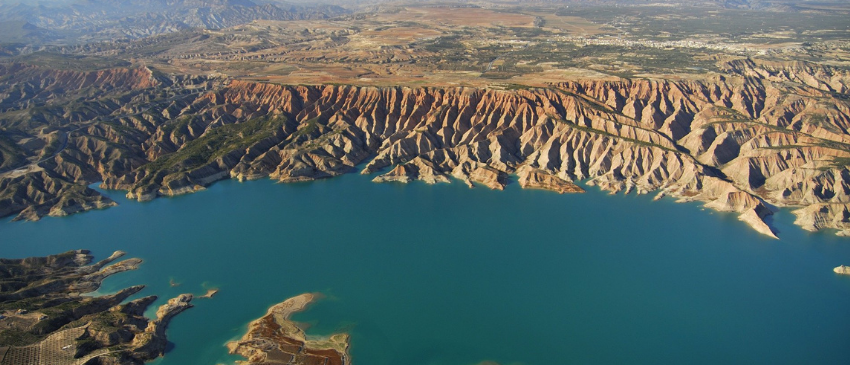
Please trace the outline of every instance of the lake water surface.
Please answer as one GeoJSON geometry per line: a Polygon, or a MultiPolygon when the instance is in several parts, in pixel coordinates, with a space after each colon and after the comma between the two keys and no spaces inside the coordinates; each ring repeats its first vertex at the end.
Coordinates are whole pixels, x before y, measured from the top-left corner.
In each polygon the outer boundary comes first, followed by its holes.
{"type": "Polygon", "coordinates": [[[850,263],[850,240],[825,233],[810,234],[793,225],[793,215],[785,209],[773,218],[780,241],[761,236],[731,215],[705,210],[698,204],[677,204],[667,198],[653,203],[650,196],[610,195],[592,187],[584,194],[560,195],[545,191],[523,190],[513,183],[501,192],[459,184],[375,184],[370,177],[351,174],[333,179],[301,184],[276,184],[267,180],[250,182],[222,181],[197,194],[138,203],[126,200],[121,192],[106,192],[121,205],[114,208],[36,222],[0,222],[0,257],[41,256],[85,247],[101,259],[118,249],[145,260],[139,270],[107,278],[100,292],[110,292],[135,284],[148,285],[140,294],[160,296],[148,314],[169,298],[185,292],[201,294],[208,288],[221,288],[213,299],[194,299],[195,307],[175,317],[167,333],[174,346],[158,365],[231,363],[240,358],[227,355],[224,343],[244,334],[249,322],[265,314],[267,307],[303,292],[321,292],[327,297],[294,319],[309,324],[308,334],[325,335],[338,331],[350,332],[354,365],[473,365],[489,359],[502,364],[726,364],[850,364],[850,277],[833,274],[832,267],[850,263]]]}

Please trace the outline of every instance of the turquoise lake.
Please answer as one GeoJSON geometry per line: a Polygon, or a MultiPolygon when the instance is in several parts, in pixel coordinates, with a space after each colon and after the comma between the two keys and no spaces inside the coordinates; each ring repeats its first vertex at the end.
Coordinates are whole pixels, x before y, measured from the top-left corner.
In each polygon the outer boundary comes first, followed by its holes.
{"type": "Polygon", "coordinates": [[[203,294],[206,288],[221,288],[213,299],[195,298],[195,307],[174,318],[167,334],[174,347],[156,364],[229,364],[240,358],[227,355],[224,343],[243,335],[249,322],[265,314],[267,307],[303,292],[322,292],[326,297],[294,319],[309,324],[308,334],[325,335],[342,330],[350,333],[354,365],[473,365],[488,360],[503,364],[850,364],[850,276],[835,275],[833,267],[850,263],[850,239],[824,233],[808,233],[793,225],[793,214],[783,209],[772,218],[781,240],[761,236],[731,215],[705,209],[699,204],[678,204],[667,198],[653,203],[652,196],[610,195],[591,186],[585,194],[560,195],[545,191],[523,190],[514,182],[504,192],[453,184],[375,184],[369,176],[350,174],[332,179],[300,184],[277,184],[268,180],[248,182],[222,181],[199,193],[141,203],[125,200],[123,192],[107,191],[120,207],[34,222],[0,222],[0,258],[46,255],[73,249],[90,249],[100,260],[118,249],[145,260],[139,270],[107,278],[100,292],[107,293],[135,284],[148,285],[140,294],[161,297],[148,313],[169,298],[185,292],[203,294]]]}

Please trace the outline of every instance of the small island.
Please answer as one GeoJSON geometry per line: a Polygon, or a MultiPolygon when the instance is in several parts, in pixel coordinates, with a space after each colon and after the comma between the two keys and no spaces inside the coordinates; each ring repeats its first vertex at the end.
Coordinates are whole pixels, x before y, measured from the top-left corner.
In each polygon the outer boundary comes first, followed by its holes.
{"type": "Polygon", "coordinates": [[[834,272],[839,274],[850,275],[850,266],[843,265],[837,266],[839,267],[834,268],[834,272]]]}
{"type": "Polygon", "coordinates": [[[206,293],[203,295],[199,297],[203,298],[211,298],[217,294],[219,290],[218,288],[210,288],[212,289],[208,289],[206,293]]]}
{"type": "Polygon", "coordinates": [[[349,344],[349,334],[342,333],[320,338],[312,338],[308,339],[303,329],[290,319],[292,314],[304,310],[310,304],[316,300],[317,294],[306,293],[288,299],[269,308],[266,315],[250,323],[248,332],[238,341],[229,342],[227,346],[231,354],[238,354],[248,359],[244,364],[276,364],[305,365],[309,364],[350,365],[349,344]]]}
{"type": "Polygon", "coordinates": [[[90,266],[93,257],[88,250],[75,250],[56,255],[18,259],[0,259],[0,365],[59,364],[141,364],[163,355],[167,344],[165,332],[169,322],[174,316],[191,307],[192,294],[182,294],[158,308],[155,319],[144,318],[144,311],[158,298],[153,295],[124,303],[126,299],[142,290],[145,286],[134,286],[110,295],[94,296],[80,295],[96,291],[106,277],[122,272],[136,269],[143,261],[134,258],[111,264],[126,253],[117,251],[108,258],[90,266]]]}

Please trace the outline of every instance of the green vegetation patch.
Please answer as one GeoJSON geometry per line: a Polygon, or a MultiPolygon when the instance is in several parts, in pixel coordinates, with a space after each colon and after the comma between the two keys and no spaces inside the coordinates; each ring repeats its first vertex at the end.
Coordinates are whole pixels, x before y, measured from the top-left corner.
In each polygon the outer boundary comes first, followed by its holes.
{"type": "Polygon", "coordinates": [[[193,120],[193,116],[183,116],[172,122],[165,124],[160,128],[162,132],[166,135],[172,135],[172,134],[176,137],[182,137],[186,135],[187,128],[191,124],[193,120]]]}
{"type": "Polygon", "coordinates": [[[294,140],[301,136],[306,135],[310,135],[319,129],[318,122],[318,118],[313,118],[302,123],[302,126],[295,132],[293,134],[291,139],[294,140]]]}
{"type": "Polygon", "coordinates": [[[176,152],[166,155],[142,167],[150,174],[141,182],[142,186],[152,184],[151,180],[162,173],[184,171],[189,171],[209,163],[222,156],[237,149],[244,149],[262,140],[273,136],[277,131],[282,129],[288,119],[284,116],[269,116],[253,119],[242,123],[225,125],[208,131],[200,137],[189,142],[176,152]]]}
{"type": "MultiPolygon", "coordinates": [[[[628,31],[631,35],[645,39],[668,40],[679,40],[695,36],[717,34],[730,40],[744,41],[751,36],[783,32],[798,41],[804,40],[819,41],[831,39],[845,39],[850,29],[850,25],[845,14],[837,12],[831,14],[791,11],[767,11],[687,7],[646,6],[638,7],[601,7],[576,7],[557,11],[557,16],[577,16],[594,22],[616,25],[619,30],[628,31]]],[[[763,41],[769,39],[762,36],[763,41]]],[[[778,37],[777,41],[784,40],[778,37]]]]}
{"type": "Polygon", "coordinates": [[[521,84],[511,83],[506,83],[502,84],[497,84],[494,86],[500,86],[504,88],[504,90],[512,91],[521,90],[529,90],[533,88],[532,86],[529,86],[521,84]]]}
{"type": "Polygon", "coordinates": [[[843,151],[850,152],[850,144],[840,142],[826,139],[819,138],[820,141],[817,144],[818,146],[826,148],[838,150],[843,151]]]}
{"type": "Polygon", "coordinates": [[[605,136],[621,140],[637,145],[649,147],[654,147],[668,151],[673,152],[678,152],[680,151],[663,146],[640,140],[620,136],[601,130],[579,125],[562,119],[556,119],[559,121],[567,125],[571,128],[579,130],[586,132],[605,136]]]}
{"type": "Polygon", "coordinates": [[[19,329],[11,328],[0,331],[0,345],[7,346],[24,346],[32,344],[38,342],[40,339],[40,337],[25,331],[19,329]]]}
{"type": "Polygon", "coordinates": [[[442,36],[434,39],[422,44],[423,48],[428,51],[438,53],[442,53],[449,50],[462,50],[466,48],[461,41],[461,37],[457,35],[453,35],[449,36],[442,36]]]}
{"type": "Polygon", "coordinates": [[[831,163],[831,167],[840,168],[846,168],[850,167],[850,157],[834,157],[831,163]]]}

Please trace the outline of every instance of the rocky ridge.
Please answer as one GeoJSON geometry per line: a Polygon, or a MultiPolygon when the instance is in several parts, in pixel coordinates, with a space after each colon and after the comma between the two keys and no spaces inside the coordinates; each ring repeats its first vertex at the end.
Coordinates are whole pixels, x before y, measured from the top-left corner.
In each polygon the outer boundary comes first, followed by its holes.
{"type": "MultiPolygon", "coordinates": [[[[702,80],[678,81],[661,80],[575,81],[539,88],[504,91],[486,89],[328,86],[291,86],[235,81],[228,85],[166,104],[121,107],[126,113],[111,117],[109,123],[93,123],[70,139],[68,149],[40,166],[60,180],[77,183],[101,181],[104,188],[127,190],[130,198],[144,200],[193,192],[224,178],[253,179],[269,177],[282,182],[303,181],[340,175],[365,162],[364,175],[389,169],[375,181],[450,182],[453,177],[471,186],[479,184],[498,189],[504,186],[508,174],[518,174],[521,185],[560,191],[581,191],[572,182],[581,180],[610,192],[654,193],[687,201],[703,201],[712,209],[739,213],[740,219],[767,236],[775,235],[764,221],[776,206],[796,207],[797,223],[807,230],[833,228],[846,235],[850,230],[850,133],[850,106],[840,90],[843,81],[810,68],[771,65],[786,68],[780,81],[758,74],[744,76],[718,75],[702,80]],[[793,82],[806,78],[824,80],[819,83],[793,82]]],[[[0,209],[9,214],[20,212],[25,203],[9,204],[30,195],[16,192],[11,200],[0,200],[0,209]]]]}

